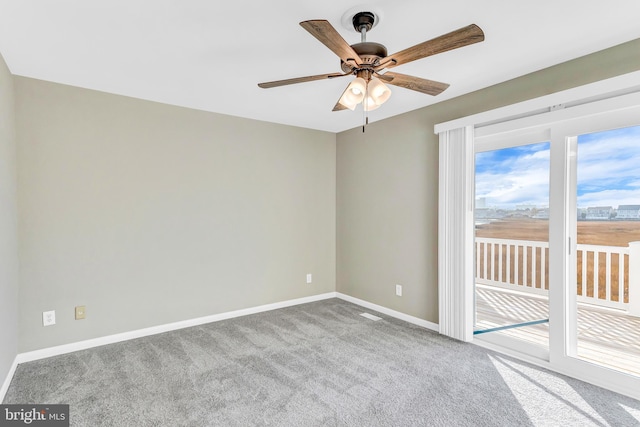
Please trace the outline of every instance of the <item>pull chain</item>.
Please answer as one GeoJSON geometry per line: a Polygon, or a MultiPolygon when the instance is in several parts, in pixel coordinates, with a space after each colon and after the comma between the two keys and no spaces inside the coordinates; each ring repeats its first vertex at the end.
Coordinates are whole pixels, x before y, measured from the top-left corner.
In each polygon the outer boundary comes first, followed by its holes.
{"type": "Polygon", "coordinates": [[[365,106],[367,101],[366,100],[366,95],[365,98],[363,102],[363,109],[362,113],[363,117],[362,118],[363,125],[362,126],[362,133],[365,133],[366,117],[366,108],[365,106]]]}
{"type": "Polygon", "coordinates": [[[363,121],[362,132],[365,133],[365,128],[368,123],[368,83],[370,82],[367,82],[365,90],[365,97],[363,101],[363,121]]]}
{"type": "MultiPolygon", "coordinates": [[[[363,121],[362,132],[365,133],[365,128],[368,123],[368,88],[369,80],[367,79],[366,87],[365,92],[365,98],[363,102],[363,121]]],[[[362,43],[366,42],[367,25],[363,25],[360,27],[361,39],[362,43]]]]}

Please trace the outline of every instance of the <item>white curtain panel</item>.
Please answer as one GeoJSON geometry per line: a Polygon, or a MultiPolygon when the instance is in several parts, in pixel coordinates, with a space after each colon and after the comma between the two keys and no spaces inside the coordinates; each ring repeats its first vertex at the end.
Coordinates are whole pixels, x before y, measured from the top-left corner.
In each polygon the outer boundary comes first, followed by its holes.
{"type": "Polygon", "coordinates": [[[473,126],[460,128],[439,133],[439,206],[438,257],[439,330],[441,334],[463,341],[471,341],[473,337],[474,309],[474,188],[474,167],[473,126]]]}

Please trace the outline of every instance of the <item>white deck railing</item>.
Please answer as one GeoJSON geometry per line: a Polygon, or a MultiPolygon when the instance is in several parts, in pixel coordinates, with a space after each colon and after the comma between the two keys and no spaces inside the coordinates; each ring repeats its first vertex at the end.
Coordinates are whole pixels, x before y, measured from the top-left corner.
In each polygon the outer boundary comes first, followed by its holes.
{"type": "MultiPolygon", "coordinates": [[[[640,312],[636,312],[640,304],[640,274],[636,271],[640,270],[640,242],[631,242],[628,247],[602,246],[577,244],[577,301],[585,303],[623,310],[635,316],[640,316],[640,312]]],[[[549,257],[548,242],[487,238],[476,238],[476,283],[483,284],[544,295],[548,294],[548,261],[549,257]]]]}

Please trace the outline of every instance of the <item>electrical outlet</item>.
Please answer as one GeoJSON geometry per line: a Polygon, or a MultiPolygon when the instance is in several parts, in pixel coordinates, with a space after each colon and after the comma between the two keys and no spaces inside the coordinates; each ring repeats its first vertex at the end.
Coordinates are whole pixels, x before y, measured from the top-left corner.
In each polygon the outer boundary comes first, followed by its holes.
{"type": "Polygon", "coordinates": [[[402,296],[402,285],[398,284],[394,285],[396,286],[396,296],[402,296]]]}
{"type": "Polygon", "coordinates": [[[85,306],[76,306],[75,309],[75,319],[78,320],[85,319],[86,309],[85,311],[85,306]]]}
{"type": "Polygon", "coordinates": [[[306,275],[306,282],[307,284],[311,284],[312,282],[312,274],[310,273],[306,275]]]}
{"type": "Polygon", "coordinates": [[[43,312],[42,316],[43,320],[43,326],[48,326],[55,325],[56,322],[55,317],[55,310],[51,310],[53,311],[49,311],[43,312]]]}

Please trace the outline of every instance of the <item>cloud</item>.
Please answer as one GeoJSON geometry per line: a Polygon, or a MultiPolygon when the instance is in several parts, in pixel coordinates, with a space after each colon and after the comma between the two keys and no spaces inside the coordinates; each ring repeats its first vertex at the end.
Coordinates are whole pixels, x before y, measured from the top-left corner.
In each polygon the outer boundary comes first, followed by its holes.
{"type": "Polygon", "coordinates": [[[640,153],[640,126],[626,128],[580,136],[578,140],[577,170],[578,190],[578,206],[584,207],[593,206],[617,206],[625,204],[640,204],[640,153]]]}
{"type": "Polygon", "coordinates": [[[612,190],[606,190],[598,192],[588,193],[578,197],[578,207],[610,206],[616,208],[620,205],[640,205],[640,189],[630,190],[620,190],[614,189],[612,190]]]}
{"type": "Polygon", "coordinates": [[[538,206],[547,206],[549,195],[549,143],[542,143],[521,147],[508,148],[491,152],[479,153],[476,157],[476,198],[485,197],[488,205],[507,208],[520,204],[534,204],[538,206]]]}
{"type": "MultiPolygon", "coordinates": [[[[578,136],[577,170],[578,188],[577,202],[579,207],[600,206],[618,206],[622,204],[640,204],[640,126],[578,136]]],[[[549,205],[549,142],[519,147],[515,147],[476,154],[476,198],[485,197],[489,206],[512,208],[518,204],[533,204],[541,207],[549,205]]]]}

